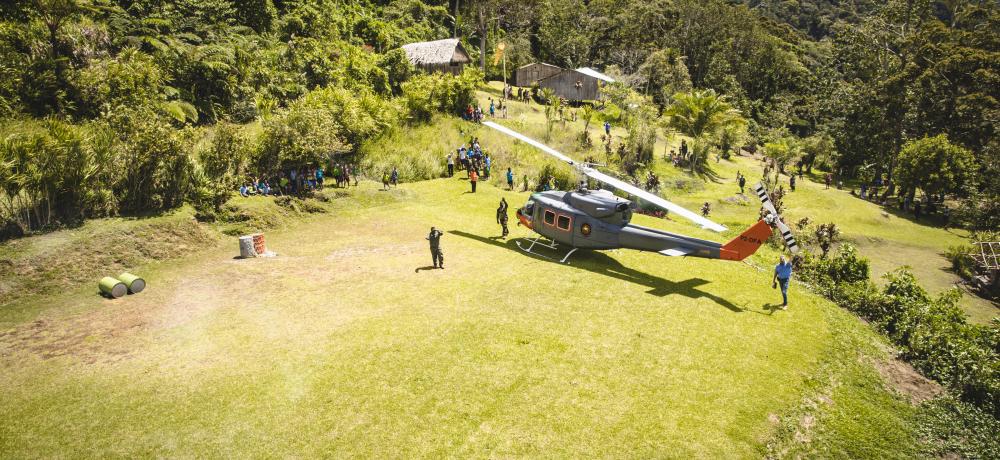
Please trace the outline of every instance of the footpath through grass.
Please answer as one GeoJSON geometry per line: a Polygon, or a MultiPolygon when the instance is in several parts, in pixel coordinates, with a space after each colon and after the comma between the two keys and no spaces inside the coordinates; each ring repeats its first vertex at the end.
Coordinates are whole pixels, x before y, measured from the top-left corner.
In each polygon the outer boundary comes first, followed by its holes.
{"type": "MultiPolygon", "coordinates": [[[[847,313],[796,285],[792,289],[793,304],[788,312],[772,311],[780,295],[769,288],[769,274],[740,263],[670,258],[628,251],[577,254],[569,266],[526,255],[498,236],[493,213],[501,195],[518,207],[528,194],[505,192],[486,184],[473,196],[464,180],[456,178],[414,184],[379,193],[371,183],[330,205],[331,212],[267,234],[269,247],[281,255],[275,259],[235,260],[236,240],[147,272],[148,291],[111,302],[89,293],[52,297],[18,312],[0,311],[0,420],[0,450],[6,457],[95,456],[189,456],[539,457],[754,457],[773,452],[822,452],[811,446],[862,446],[836,453],[907,457],[919,445],[908,423],[913,412],[869,373],[855,378],[840,369],[885,357],[873,333],[847,313]],[[799,422],[805,406],[832,382],[857,390],[882,418],[832,417],[851,426],[822,436],[799,422]],[[444,230],[445,270],[432,270],[425,237],[432,224],[444,230]]],[[[676,224],[639,217],[642,225],[676,224]]],[[[512,237],[527,236],[526,230],[514,227],[512,237]]]]}

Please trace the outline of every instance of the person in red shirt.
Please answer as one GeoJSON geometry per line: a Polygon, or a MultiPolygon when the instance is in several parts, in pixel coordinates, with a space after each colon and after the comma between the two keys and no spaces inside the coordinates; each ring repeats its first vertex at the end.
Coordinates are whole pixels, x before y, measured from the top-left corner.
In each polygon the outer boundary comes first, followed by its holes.
{"type": "Polygon", "coordinates": [[[470,173],[469,178],[471,185],[471,192],[474,193],[476,192],[476,187],[478,179],[479,178],[477,172],[473,168],[470,173]]]}

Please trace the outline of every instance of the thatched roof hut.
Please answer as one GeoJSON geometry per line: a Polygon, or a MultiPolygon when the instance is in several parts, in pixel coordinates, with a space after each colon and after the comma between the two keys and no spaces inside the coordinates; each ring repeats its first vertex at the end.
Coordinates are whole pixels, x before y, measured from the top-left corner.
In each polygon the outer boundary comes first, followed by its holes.
{"type": "Polygon", "coordinates": [[[444,39],[435,41],[406,44],[402,48],[413,65],[429,72],[437,71],[455,74],[460,74],[464,66],[472,60],[458,39],[444,39]]]}

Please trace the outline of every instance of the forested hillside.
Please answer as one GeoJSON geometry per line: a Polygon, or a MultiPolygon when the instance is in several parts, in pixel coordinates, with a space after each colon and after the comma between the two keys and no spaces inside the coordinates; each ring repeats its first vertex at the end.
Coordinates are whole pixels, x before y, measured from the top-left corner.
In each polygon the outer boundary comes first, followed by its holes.
{"type": "Polygon", "coordinates": [[[455,112],[470,101],[467,87],[459,98],[433,92],[434,78],[406,87],[415,73],[398,47],[405,43],[458,35],[490,80],[503,78],[500,71],[538,60],[566,67],[592,66],[617,77],[637,95],[629,104],[648,104],[653,112],[648,121],[656,130],[658,114],[679,90],[711,89],[725,96],[750,122],[738,141],[751,147],[780,139],[808,170],[820,165],[844,180],[887,181],[889,193],[914,199],[927,194],[960,198],[959,217],[968,225],[983,229],[996,226],[1000,147],[995,134],[1000,86],[1000,9],[992,1],[788,2],[665,0],[432,1],[242,0],[13,0],[0,8],[0,112],[4,145],[0,148],[3,218],[27,231],[89,217],[175,207],[187,199],[224,194],[241,175],[334,153],[349,155],[392,124],[422,122],[434,111],[455,112]],[[264,123],[263,133],[231,137],[243,146],[221,166],[192,151],[200,128],[220,124],[257,122],[264,123]],[[931,148],[914,159],[900,158],[908,143],[938,135],[961,159],[944,158],[931,148]],[[926,184],[927,172],[952,164],[945,176],[926,184]],[[495,57],[500,42],[506,44],[505,63],[495,57]],[[320,125],[329,136],[306,136],[320,125]]]}

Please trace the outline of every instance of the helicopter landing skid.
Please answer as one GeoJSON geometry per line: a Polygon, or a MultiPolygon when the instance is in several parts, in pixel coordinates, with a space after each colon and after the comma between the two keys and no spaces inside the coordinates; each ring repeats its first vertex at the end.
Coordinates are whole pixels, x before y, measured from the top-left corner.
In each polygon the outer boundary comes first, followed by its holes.
{"type": "MultiPolygon", "coordinates": [[[[525,252],[551,260],[555,260],[554,258],[546,256],[532,250],[536,245],[557,251],[557,245],[554,241],[550,243],[542,241],[542,237],[537,237],[532,240],[530,245],[526,248],[522,245],[520,240],[516,242],[519,248],[525,252]]],[[[568,258],[578,249],[574,247],[564,255],[566,256],[559,260],[560,263],[567,263],[568,258]]]]}

